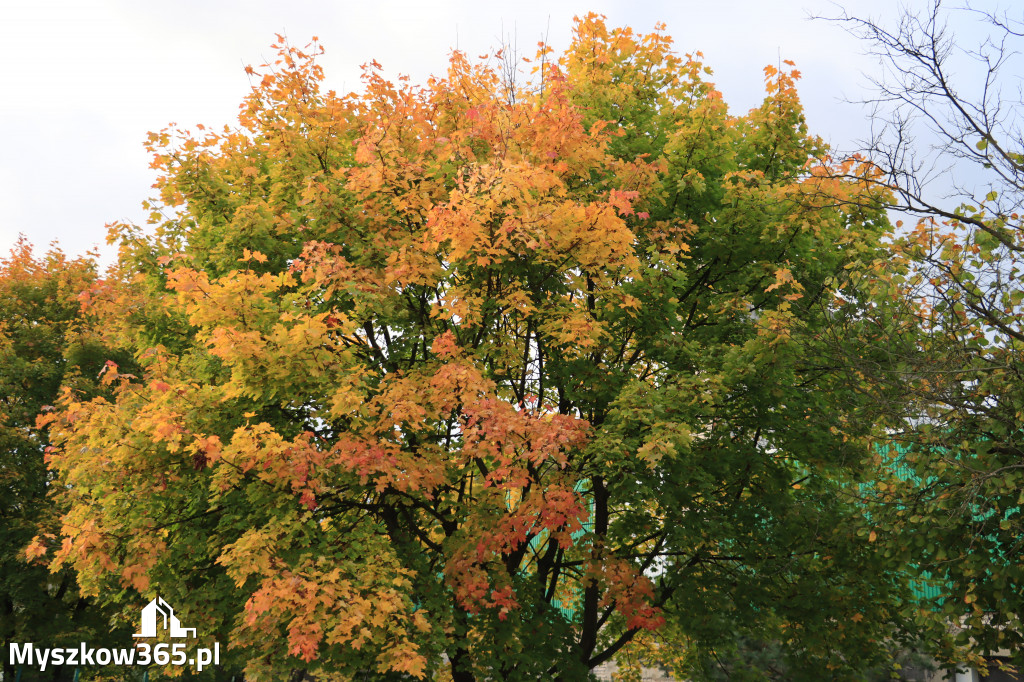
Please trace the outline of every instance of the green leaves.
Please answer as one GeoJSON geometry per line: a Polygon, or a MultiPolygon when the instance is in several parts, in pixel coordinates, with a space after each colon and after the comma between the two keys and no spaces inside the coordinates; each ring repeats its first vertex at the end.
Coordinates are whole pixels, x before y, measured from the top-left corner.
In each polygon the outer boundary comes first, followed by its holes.
{"type": "MultiPolygon", "coordinates": [[[[80,308],[79,297],[96,284],[95,263],[87,258],[69,258],[55,248],[42,255],[34,254],[30,245],[22,238],[0,263],[0,392],[4,397],[0,405],[0,545],[5,549],[0,555],[0,635],[4,642],[42,642],[47,646],[76,645],[83,640],[106,646],[131,635],[122,627],[111,627],[112,610],[103,608],[80,593],[73,570],[49,571],[41,557],[56,547],[63,508],[49,498],[56,481],[44,462],[50,441],[46,427],[37,427],[37,415],[46,415],[57,402],[62,385],[85,400],[102,392],[95,378],[108,359],[115,357],[128,365],[130,358],[107,347],[80,308]]],[[[16,673],[11,662],[3,660],[4,677],[13,679],[16,673]]]]}

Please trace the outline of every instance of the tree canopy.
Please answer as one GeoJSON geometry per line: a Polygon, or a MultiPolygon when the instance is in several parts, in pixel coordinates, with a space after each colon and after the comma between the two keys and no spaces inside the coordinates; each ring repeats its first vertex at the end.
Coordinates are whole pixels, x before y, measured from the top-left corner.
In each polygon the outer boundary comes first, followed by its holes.
{"type": "Polygon", "coordinates": [[[792,63],[765,69],[765,102],[743,116],[730,113],[699,54],[675,55],[663,26],[644,36],[591,15],[577,20],[572,45],[557,58],[547,46],[520,65],[501,52],[475,60],[453,51],[448,72],[421,85],[385,80],[376,61],[365,66],[361,93],[324,91],[316,41],[301,50],[279,39],[275,62],[249,70],[255,84],[234,127],[162,130],[148,139],[159,176],[150,229],[120,225],[118,268],[81,297],[106,344],[134,349],[137,369],[106,363],[103,396],[67,390],[47,423],[64,513],[60,538],[33,545],[57,567],[73,567],[85,592],[135,607],[159,593],[202,635],[226,641],[254,679],[280,679],[286,671],[351,676],[371,671],[397,679],[580,680],[600,663],[638,651],[694,676],[742,638],[776,642],[795,679],[851,679],[930,627],[914,602],[903,556],[876,550],[874,523],[848,492],[863,476],[880,431],[875,383],[855,365],[836,363],[836,350],[878,363],[888,358],[882,339],[906,321],[877,321],[876,274],[888,266],[888,194],[873,165],[858,157],[838,159],[806,128],[792,63]]]}

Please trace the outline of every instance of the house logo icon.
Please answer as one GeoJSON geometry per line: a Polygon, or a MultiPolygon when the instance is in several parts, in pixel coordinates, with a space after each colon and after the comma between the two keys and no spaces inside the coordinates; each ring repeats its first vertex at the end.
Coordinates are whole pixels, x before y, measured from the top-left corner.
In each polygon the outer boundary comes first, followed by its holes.
{"type": "Polygon", "coordinates": [[[133,635],[135,637],[156,637],[159,630],[166,631],[170,637],[186,637],[191,636],[196,638],[196,628],[183,628],[178,618],[174,615],[173,608],[160,597],[156,597],[147,606],[142,609],[142,623],[141,632],[133,635]]]}

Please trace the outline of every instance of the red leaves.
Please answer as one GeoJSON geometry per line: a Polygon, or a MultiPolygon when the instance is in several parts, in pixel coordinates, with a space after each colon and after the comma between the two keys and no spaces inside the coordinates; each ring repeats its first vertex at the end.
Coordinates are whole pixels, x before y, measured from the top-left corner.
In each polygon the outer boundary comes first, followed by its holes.
{"type": "Polygon", "coordinates": [[[505,621],[510,610],[519,608],[519,604],[515,598],[515,592],[511,586],[506,586],[499,589],[492,590],[488,606],[499,609],[498,618],[505,621]]]}

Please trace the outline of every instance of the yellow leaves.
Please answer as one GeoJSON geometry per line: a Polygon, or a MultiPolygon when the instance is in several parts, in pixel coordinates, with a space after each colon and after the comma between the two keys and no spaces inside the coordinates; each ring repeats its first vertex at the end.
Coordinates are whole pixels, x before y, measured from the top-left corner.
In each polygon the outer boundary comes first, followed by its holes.
{"type": "Polygon", "coordinates": [[[227,573],[234,581],[237,587],[242,587],[251,575],[269,575],[272,571],[272,549],[275,538],[275,530],[271,528],[247,530],[238,540],[224,547],[216,562],[226,568],[227,573]]]}
{"type": "Polygon", "coordinates": [[[379,671],[390,671],[407,674],[418,679],[424,679],[427,660],[425,656],[417,653],[415,648],[408,646],[402,650],[383,652],[377,658],[379,671]]]}
{"type": "Polygon", "coordinates": [[[267,257],[259,251],[251,251],[247,248],[244,248],[242,257],[238,259],[241,262],[246,262],[252,260],[254,260],[259,263],[264,263],[267,261],[267,257]]]}
{"type": "Polygon", "coordinates": [[[678,451],[678,447],[688,447],[692,440],[692,434],[690,429],[681,424],[674,423],[656,423],[650,427],[649,431],[645,438],[644,442],[637,451],[637,457],[645,461],[648,467],[652,469],[656,468],[663,457],[674,457],[678,451]]]}
{"type": "Polygon", "coordinates": [[[632,251],[634,237],[618,214],[629,215],[637,193],[611,190],[607,201],[582,203],[564,198],[566,189],[559,177],[548,170],[525,164],[479,165],[452,194],[447,205],[433,207],[428,217],[426,247],[444,246],[451,261],[468,266],[481,267],[523,256],[559,262],[570,256],[586,268],[603,271],[636,266],[632,251]]]}
{"type": "Polygon", "coordinates": [[[618,306],[620,308],[634,311],[638,311],[642,308],[642,304],[640,300],[633,296],[627,294],[622,296],[622,299],[618,306]]]}
{"type": "Polygon", "coordinates": [[[637,451],[637,456],[641,459],[647,462],[647,466],[652,469],[656,467],[661,459],[665,456],[673,456],[676,452],[674,445],[669,442],[654,440],[647,440],[637,451]]]}
{"type": "MultiPolygon", "coordinates": [[[[440,245],[434,241],[428,232],[426,237],[420,245],[413,247],[403,245],[388,255],[386,269],[384,273],[384,283],[389,286],[396,284],[402,286],[414,285],[435,286],[444,274],[437,261],[437,255],[440,245]]],[[[365,287],[370,288],[371,284],[365,287]]]]}
{"type": "MultiPolygon", "coordinates": [[[[796,280],[789,268],[779,268],[775,270],[775,281],[765,289],[765,294],[785,286],[790,289],[790,293],[786,294],[782,297],[786,302],[790,302],[798,300],[803,297],[804,286],[796,280]]],[[[788,310],[788,303],[784,303],[779,305],[779,310],[788,310]]]]}
{"type": "Polygon", "coordinates": [[[596,320],[585,310],[577,308],[568,308],[551,315],[541,323],[539,328],[549,342],[558,347],[563,348],[570,357],[577,357],[587,352],[600,344],[605,335],[605,323],[596,320]]]}
{"type": "Polygon", "coordinates": [[[769,347],[783,344],[791,338],[794,316],[789,309],[790,305],[787,301],[778,305],[778,310],[769,310],[762,312],[757,322],[758,337],[766,342],[769,347]]]}
{"type": "MultiPolygon", "coordinates": [[[[197,337],[231,370],[231,380],[225,387],[226,397],[261,397],[307,391],[311,385],[327,385],[351,374],[357,360],[352,350],[338,347],[338,338],[353,339],[358,327],[349,314],[339,311],[311,312],[289,293],[298,283],[292,272],[257,274],[251,271],[235,271],[214,281],[189,269],[170,272],[168,285],[177,291],[191,324],[198,328],[197,337]]],[[[334,271],[347,270],[312,258],[296,267],[315,287],[315,278],[330,278],[334,271]]],[[[362,286],[360,281],[348,281],[345,286],[357,292],[362,286]]],[[[246,251],[245,255],[259,261],[263,254],[246,251]]]]}
{"type": "Polygon", "coordinates": [[[765,289],[765,294],[779,288],[788,283],[793,283],[799,285],[795,280],[790,269],[786,268],[780,268],[775,271],[775,282],[765,289]]]}
{"type": "Polygon", "coordinates": [[[330,398],[330,415],[337,417],[351,415],[358,412],[365,401],[365,396],[354,386],[349,383],[338,388],[330,398]]]}

